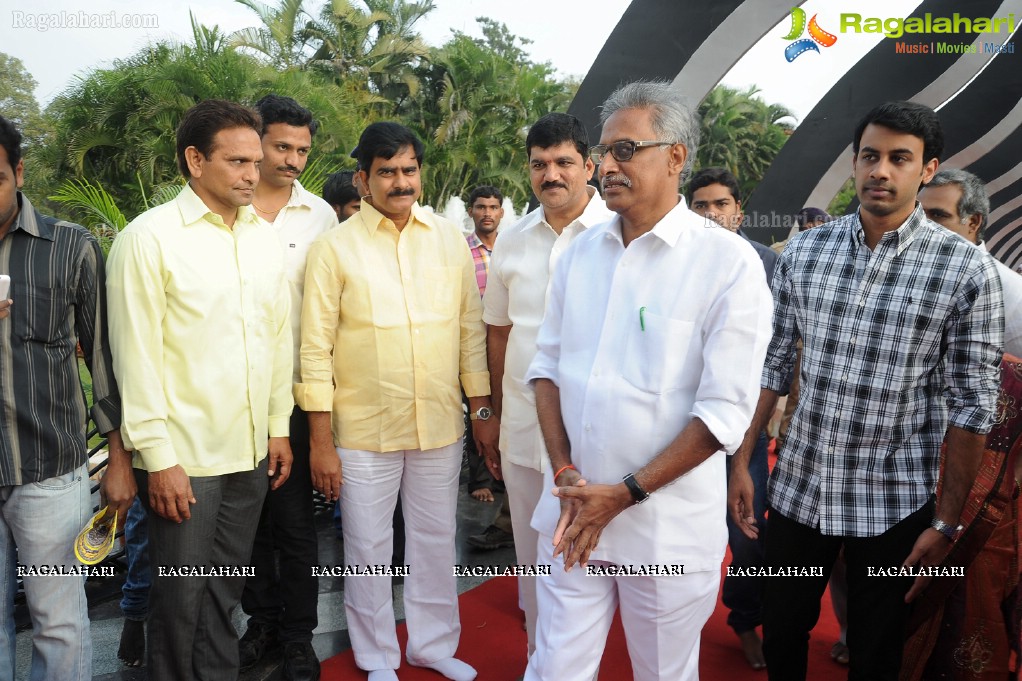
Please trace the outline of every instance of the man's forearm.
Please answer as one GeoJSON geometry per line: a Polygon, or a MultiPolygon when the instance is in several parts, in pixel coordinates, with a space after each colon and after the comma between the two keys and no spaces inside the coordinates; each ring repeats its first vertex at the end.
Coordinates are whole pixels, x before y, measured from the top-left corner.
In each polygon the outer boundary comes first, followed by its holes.
{"type": "Polygon", "coordinates": [[[645,492],[651,493],[667,485],[702,463],[721,448],[721,444],[700,419],[694,417],[689,423],[669,445],[648,463],[635,473],[635,480],[645,492]]]}
{"type": "Polygon", "coordinates": [[[500,417],[502,413],[502,383],[505,365],[507,345],[511,326],[499,326],[487,325],[487,357],[490,380],[492,407],[496,415],[500,417]]]}
{"type": "Polygon", "coordinates": [[[945,465],[941,485],[941,496],[939,500],[936,517],[952,525],[957,525],[963,507],[976,476],[986,441],[986,435],[980,435],[955,427],[950,427],[947,431],[945,465]]]}
{"type": "Polygon", "coordinates": [[[333,439],[331,427],[331,412],[324,411],[320,412],[314,411],[307,412],[310,435],[310,445],[313,447],[322,446],[333,447],[333,439]]]}
{"type": "Polygon", "coordinates": [[[563,422],[560,401],[559,387],[548,379],[536,379],[535,384],[535,397],[538,420],[552,468],[555,473],[565,466],[572,464],[570,442],[563,422]]]}
{"type": "Polygon", "coordinates": [[[779,393],[765,388],[761,388],[759,399],[749,428],[746,433],[741,445],[732,458],[732,466],[747,466],[756,442],[759,436],[769,421],[776,407],[779,397],[779,393]]]}

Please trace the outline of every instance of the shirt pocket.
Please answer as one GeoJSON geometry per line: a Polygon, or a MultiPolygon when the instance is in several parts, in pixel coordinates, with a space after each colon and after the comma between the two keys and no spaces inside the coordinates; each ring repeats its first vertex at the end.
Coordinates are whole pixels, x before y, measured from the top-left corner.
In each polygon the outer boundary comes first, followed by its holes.
{"type": "Polygon", "coordinates": [[[22,306],[22,314],[17,314],[17,307],[12,309],[12,317],[19,319],[19,334],[27,341],[33,341],[48,344],[57,344],[67,340],[71,337],[70,313],[69,308],[72,300],[71,291],[67,288],[27,285],[25,291],[25,302],[22,306]]]}
{"type": "Polygon", "coordinates": [[[461,287],[461,269],[457,267],[441,266],[433,266],[424,268],[422,282],[423,289],[421,300],[434,312],[445,317],[457,317],[460,309],[461,287]]]}
{"type": "Polygon", "coordinates": [[[683,372],[695,327],[695,322],[678,320],[644,311],[637,322],[629,325],[626,350],[622,365],[622,376],[629,383],[643,392],[661,394],[685,387],[683,372]]]}

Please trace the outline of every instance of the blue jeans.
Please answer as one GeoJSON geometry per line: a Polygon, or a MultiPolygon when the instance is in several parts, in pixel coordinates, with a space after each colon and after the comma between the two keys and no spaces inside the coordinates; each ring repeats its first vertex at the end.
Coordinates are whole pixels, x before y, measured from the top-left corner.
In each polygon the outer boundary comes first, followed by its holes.
{"type": "MultiPolygon", "coordinates": [[[[730,547],[732,555],[732,567],[737,568],[763,567],[765,554],[766,522],[765,518],[768,474],[768,441],[765,433],[761,433],[755,444],[749,463],[749,473],[755,487],[753,502],[755,518],[760,531],[757,540],[747,538],[730,518],[730,513],[726,513],[730,547]]],[[[746,576],[726,576],[723,585],[722,601],[730,610],[726,623],[739,634],[755,629],[762,621],[761,609],[763,578],[746,576]]],[[[727,475],[730,482],[731,460],[730,455],[727,459],[727,475]]]]}
{"type": "MultiPolygon", "coordinates": [[[[92,510],[87,467],[83,465],[69,473],[34,483],[0,487],[0,679],[15,678],[16,648],[14,601],[17,589],[17,562],[27,567],[60,565],[71,567],[80,565],[73,553],[74,539],[90,517],[92,510]]],[[[33,648],[30,676],[31,681],[73,681],[92,678],[92,645],[83,577],[61,576],[25,576],[23,580],[27,602],[33,624],[33,648]]]]}
{"type": "Polygon", "coordinates": [[[152,581],[149,557],[148,521],[145,507],[137,496],[128,512],[124,527],[125,550],[127,561],[127,576],[123,586],[120,607],[125,617],[130,620],[144,621],[148,615],[149,592],[152,581]]]}

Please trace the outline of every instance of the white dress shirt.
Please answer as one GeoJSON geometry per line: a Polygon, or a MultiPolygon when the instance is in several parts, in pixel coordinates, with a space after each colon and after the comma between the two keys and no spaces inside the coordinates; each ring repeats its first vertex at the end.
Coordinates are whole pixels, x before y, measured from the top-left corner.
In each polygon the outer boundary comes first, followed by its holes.
{"type": "MultiPolygon", "coordinates": [[[[991,255],[1001,279],[1004,308],[1005,329],[1004,334],[1004,352],[1018,358],[1022,358],[1022,274],[1015,272],[991,255]]],[[[977,245],[982,251],[987,251],[984,241],[977,245]]]]}
{"type": "Polygon", "coordinates": [[[290,319],[294,342],[293,383],[300,383],[301,314],[307,258],[311,244],[320,234],[338,225],[337,216],[332,207],[322,199],[307,190],[296,180],[290,197],[271,225],[277,236],[283,250],[291,301],[290,319]]]}
{"type": "Polygon", "coordinates": [[[558,234],[547,224],[542,206],[529,213],[511,227],[500,233],[493,250],[487,287],[483,300],[483,321],[494,326],[511,326],[507,346],[502,387],[503,393],[500,436],[500,450],[510,462],[539,471],[549,467],[549,461],[539,428],[533,391],[524,381],[525,374],[536,352],[536,340],[545,310],[551,276],[560,257],[574,238],[588,228],[611,219],[614,215],[596,193],[594,188],[590,188],[592,196],[583,213],[558,234]]]}
{"type": "MultiPolygon", "coordinates": [[[[548,309],[538,337],[538,352],[526,375],[527,382],[546,377],[559,386],[562,416],[570,441],[572,462],[589,483],[613,484],[647,464],[679,435],[693,417],[699,417],[723,448],[673,483],[655,491],[647,502],[628,508],[607,525],[591,558],[621,564],[684,564],[686,572],[719,569],[727,542],[725,454],[738,448],[750,423],[759,393],[759,379],[769,338],[772,301],[757,254],[747,242],[727,230],[711,228],[681,200],[653,229],[624,247],[619,217],[593,228],[576,239],[554,274],[548,309]]],[[[543,494],[531,523],[545,537],[552,535],[559,515],[559,501],[550,494],[543,494]]],[[[546,469],[545,487],[553,488],[552,471],[546,469]]]]}

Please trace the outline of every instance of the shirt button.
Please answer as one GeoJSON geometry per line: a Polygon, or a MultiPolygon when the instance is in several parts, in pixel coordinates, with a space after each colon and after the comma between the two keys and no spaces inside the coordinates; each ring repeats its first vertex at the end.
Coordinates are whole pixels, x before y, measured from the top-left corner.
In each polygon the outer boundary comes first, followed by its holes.
{"type": "Polygon", "coordinates": [[[600,373],[599,370],[594,370],[593,372],[593,376],[595,377],[599,377],[600,373]]]}
{"type": "Polygon", "coordinates": [[[589,432],[590,431],[592,430],[592,427],[590,423],[586,423],[588,424],[585,424],[585,431],[589,432]]]}

